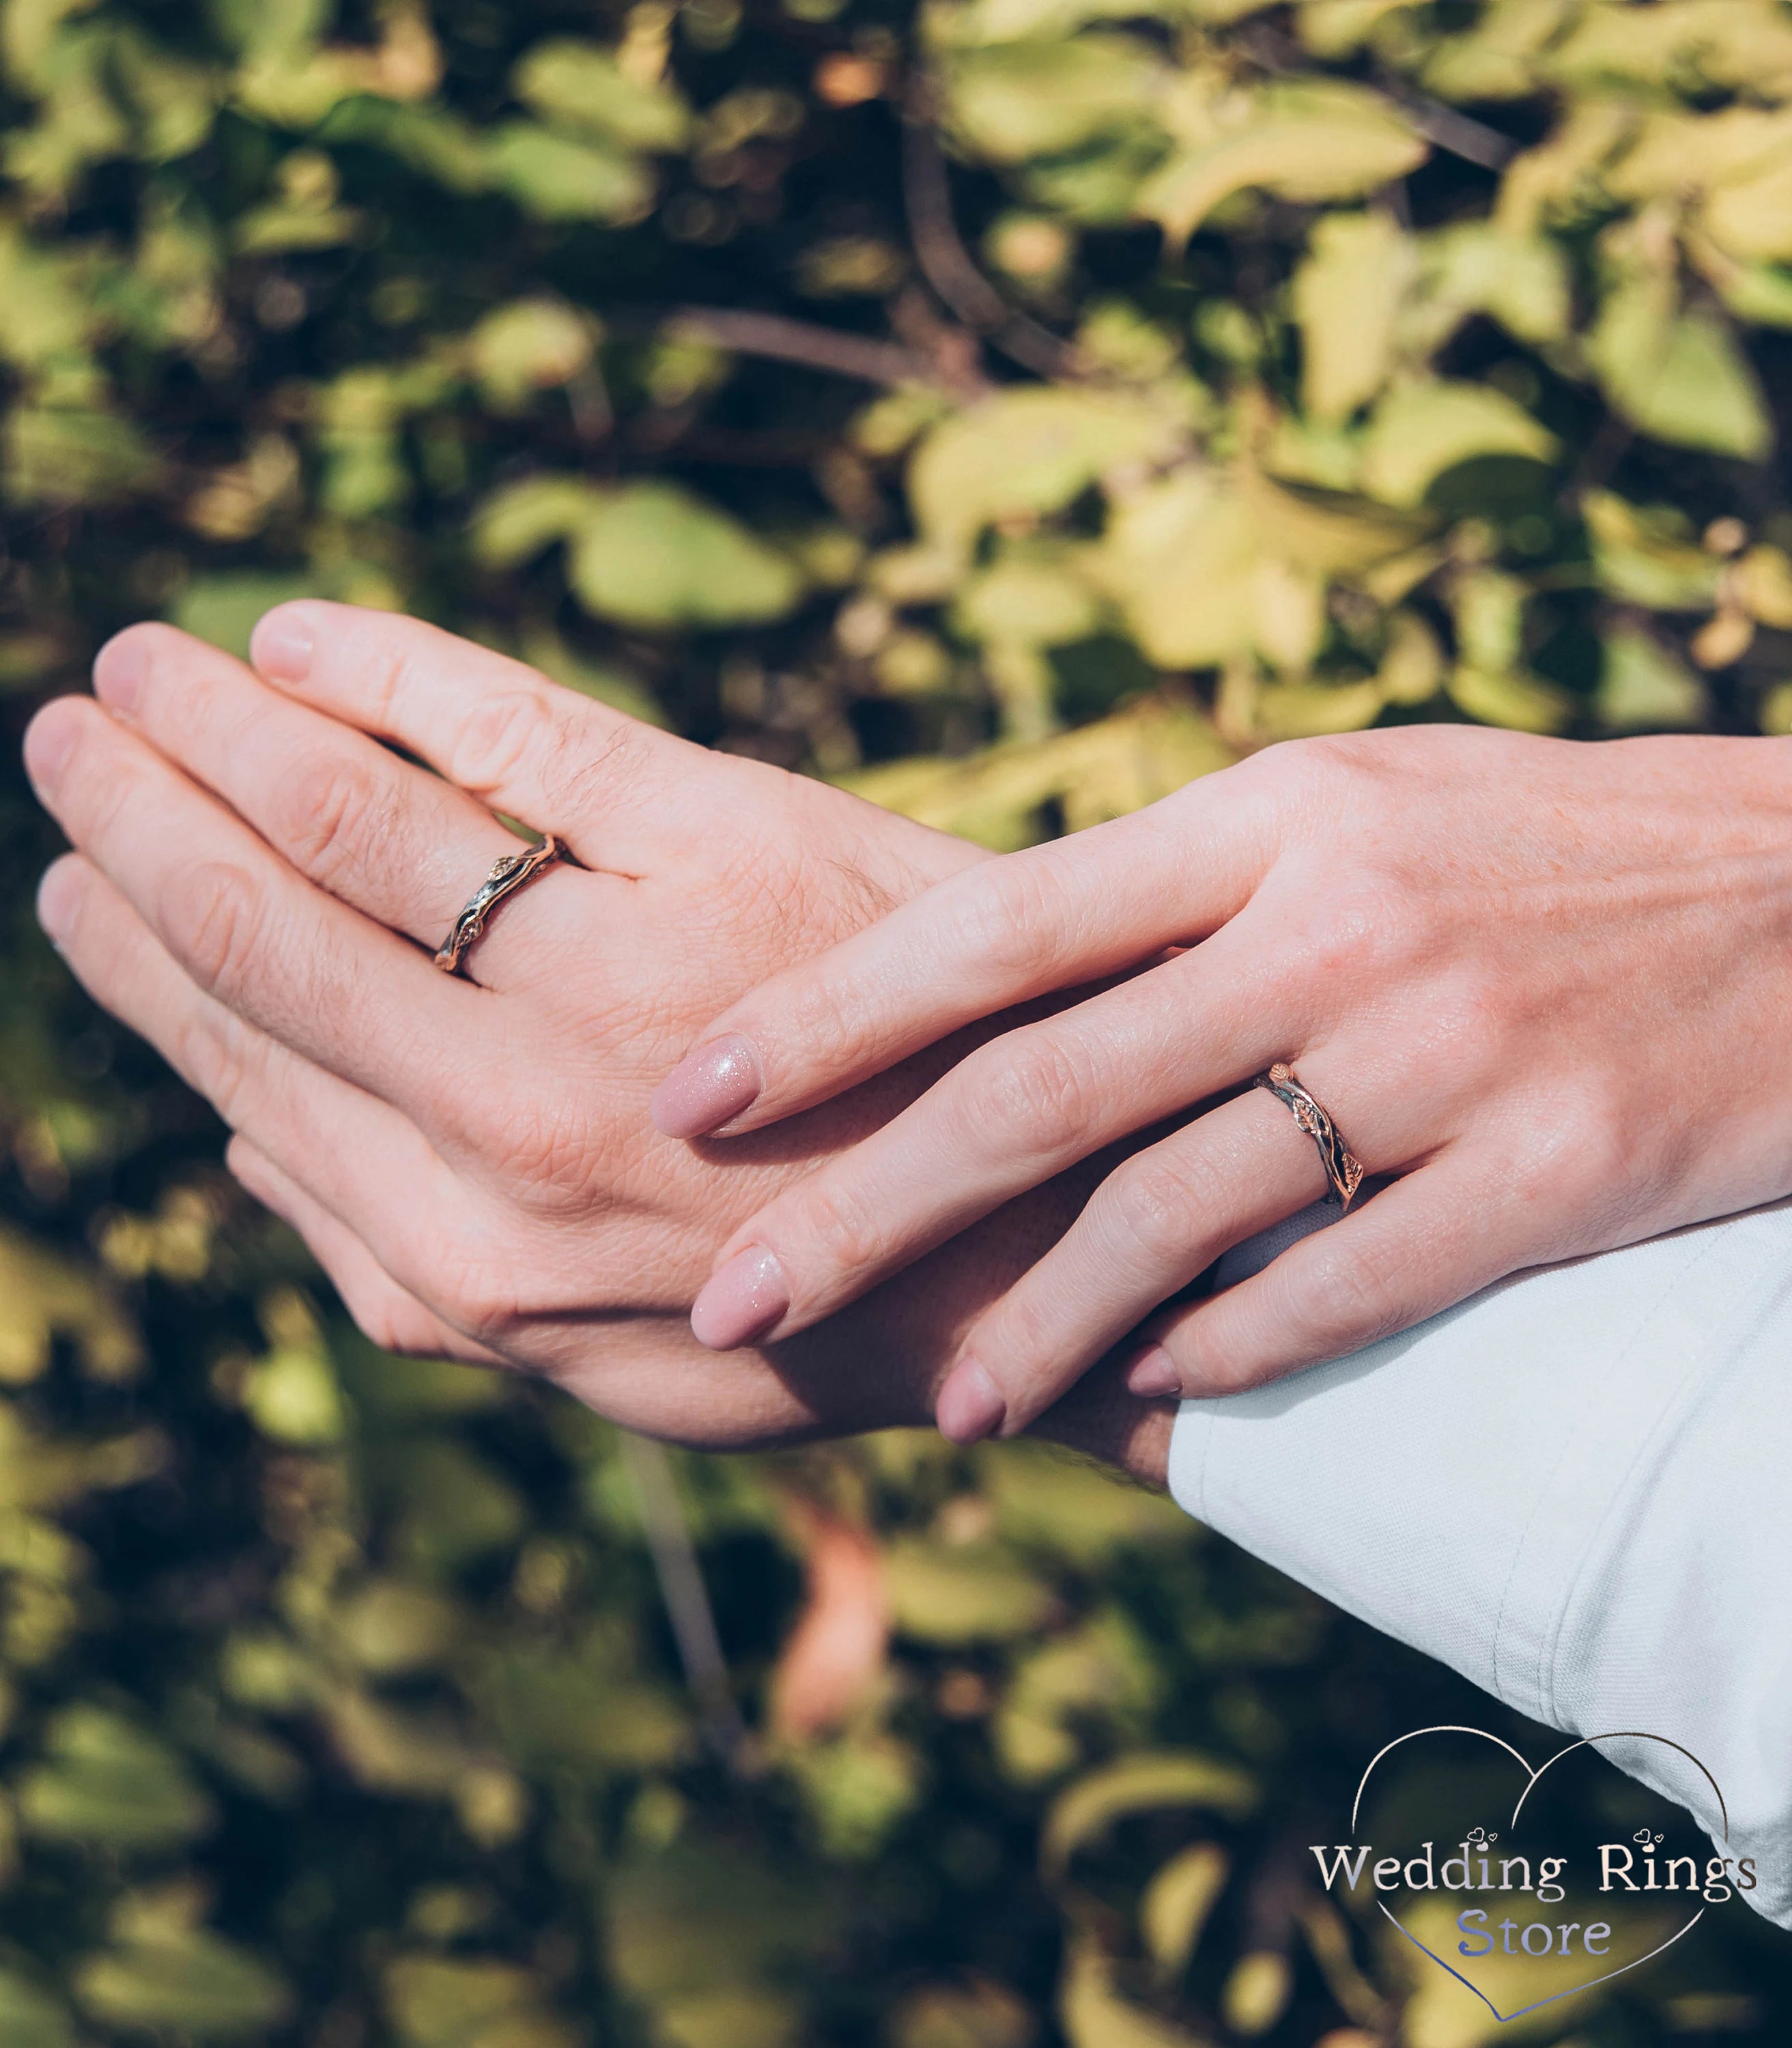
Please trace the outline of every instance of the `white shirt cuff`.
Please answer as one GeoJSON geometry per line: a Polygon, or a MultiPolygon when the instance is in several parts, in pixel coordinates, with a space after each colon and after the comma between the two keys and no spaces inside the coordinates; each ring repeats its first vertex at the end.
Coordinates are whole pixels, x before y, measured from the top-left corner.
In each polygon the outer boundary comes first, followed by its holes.
{"type": "MultiPolygon", "coordinates": [[[[1761,1877],[1750,1903],[1792,1926],[1792,1501],[1785,1468],[1792,1437],[1792,1208],[1782,1205],[1507,1281],[1432,1321],[1351,1356],[1250,1393],[1181,1406],[1170,1449],[1169,1488],[1184,1508],[1360,1618],[1445,1662],[1526,1715],[1580,1736],[1639,1728],[1683,1744],[1716,1777],[1729,1806],[1728,1855],[1755,1856],[1761,1877]]],[[[1656,1744],[1601,1744],[1614,1762],[1689,1809],[1714,1836],[1722,1825],[1708,1786],[1656,1744]]],[[[1220,1277],[1228,1283],[1336,1211],[1318,1210],[1234,1258],[1220,1277]]]]}

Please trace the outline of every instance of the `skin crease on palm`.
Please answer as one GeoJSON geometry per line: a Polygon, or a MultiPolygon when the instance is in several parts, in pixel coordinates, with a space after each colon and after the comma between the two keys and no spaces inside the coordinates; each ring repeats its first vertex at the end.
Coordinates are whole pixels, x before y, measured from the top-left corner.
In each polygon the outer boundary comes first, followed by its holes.
{"type": "Polygon", "coordinates": [[[655,1100],[661,1126],[685,1133],[764,1132],[977,1017],[1110,976],[1124,979],[974,1049],[921,1100],[744,1224],[724,1248],[692,1321],[718,1346],[797,1332],[1044,1178],[1169,1118],[1185,1119],[1119,1163],[1051,1252],[972,1327],[939,1402],[941,1426],[960,1441],[1023,1428],[1096,1360],[1146,1324],[1123,1371],[1137,1393],[1218,1394],[1360,1348],[1524,1267],[1601,1251],[1792,1192],[1792,1103],[1783,1083],[1787,1017],[1792,1014],[1792,741],[1666,737],[1589,744],[1434,725],[1278,747],[1113,824],[956,875],[822,957],[796,964],[719,1016],[655,1100]],[[1325,1190],[1316,1150],[1273,1097],[1239,1087],[1275,1061],[1289,1061],[1383,1190],[1236,1286],[1146,1320],[1230,1245],[1311,1203],[1325,1190]]]}
{"type": "MultiPolygon", "coordinates": [[[[1074,1173],[1007,1207],[813,1334],[719,1358],[692,1336],[687,1311],[721,1243],[747,1216],[916,1097],[964,1045],[936,1049],[760,1138],[695,1147],[660,1135],[646,1115],[650,1091],[720,1008],[788,962],[816,953],[983,854],[822,785],[656,733],[484,650],[409,620],[307,600],[263,620],[250,668],[165,626],[133,627],[102,650],[92,700],[66,697],[37,714],[25,743],[33,784],[75,847],[45,877],[39,915],[72,970],[98,1000],[151,1041],[231,1124],[232,1171],[304,1235],[359,1324],[381,1345],[511,1364],[548,1376],[620,1423],[692,1445],[733,1449],[925,1421],[965,1328],[1069,1224],[1091,1181],[1074,1173]],[[555,867],[503,906],[454,980],[428,957],[494,859],[517,844],[494,811],[561,836],[578,866],[555,867]]],[[[1093,1374],[1038,1431],[1161,1484],[1172,1411],[1093,1374]]]]}

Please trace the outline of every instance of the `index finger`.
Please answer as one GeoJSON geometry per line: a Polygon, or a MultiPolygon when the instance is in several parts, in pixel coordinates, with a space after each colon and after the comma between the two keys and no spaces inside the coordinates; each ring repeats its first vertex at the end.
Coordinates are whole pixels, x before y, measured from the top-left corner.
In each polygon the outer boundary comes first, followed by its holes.
{"type": "Polygon", "coordinates": [[[832,1096],[972,1022],[1036,997],[1104,979],[1209,935],[1243,909],[1270,859],[1270,820],[1251,782],[1224,770],[1132,816],[954,874],[828,952],[772,976],[721,1014],[655,1092],[650,1113],[661,1131],[678,1138],[751,1131],[832,1096]]]}

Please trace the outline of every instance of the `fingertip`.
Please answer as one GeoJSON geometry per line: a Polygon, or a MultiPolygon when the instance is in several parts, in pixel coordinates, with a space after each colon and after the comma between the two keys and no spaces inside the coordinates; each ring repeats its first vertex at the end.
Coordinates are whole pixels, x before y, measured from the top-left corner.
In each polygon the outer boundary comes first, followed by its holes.
{"type": "Polygon", "coordinates": [[[277,682],[301,683],[310,675],[316,646],[316,623],[311,604],[303,599],[278,606],[260,619],[250,637],[250,664],[263,676],[277,682]]]}
{"type": "Polygon", "coordinates": [[[81,858],[72,853],[63,855],[52,863],[41,879],[36,898],[36,913],[38,923],[52,944],[60,949],[75,923],[85,884],[81,858]]]}
{"type": "Polygon", "coordinates": [[[789,1311],[791,1293],[776,1255],[766,1247],[752,1245],[734,1256],[713,1274],[693,1303],[689,1318],[692,1335],[708,1348],[723,1352],[739,1348],[766,1335],[789,1311]]]}
{"type": "Polygon", "coordinates": [[[144,623],[126,627],[105,642],[95,657],[91,671],[95,696],[116,714],[127,719],[134,713],[151,667],[153,627],[144,623]]]}
{"type": "Polygon", "coordinates": [[[1007,1414],[1007,1401],[986,1367],[979,1360],[972,1358],[957,1364],[941,1388],[936,1403],[936,1423],[941,1434],[955,1445],[965,1447],[989,1437],[1000,1429],[1007,1414]]]}
{"type": "Polygon", "coordinates": [[[1184,1391],[1179,1371],[1169,1352],[1161,1344],[1151,1343],[1137,1355],[1125,1373],[1126,1389],[1137,1398],[1150,1399],[1179,1395],[1184,1391]]]}
{"type": "Polygon", "coordinates": [[[750,1107],[763,1090],[762,1069],[757,1049],[750,1039],[737,1033],[705,1043],[690,1052],[657,1088],[650,1103],[650,1115],[656,1127],[667,1137],[685,1139],[710,1135],[750,1107]]]}
{"type": "Polygon", "coordinates": [[[54,791],[77,743],[84,699],[72,696],[54,699],[38,710],[26,727],[21,754],[29,778],[41,799],[54,791]]]}

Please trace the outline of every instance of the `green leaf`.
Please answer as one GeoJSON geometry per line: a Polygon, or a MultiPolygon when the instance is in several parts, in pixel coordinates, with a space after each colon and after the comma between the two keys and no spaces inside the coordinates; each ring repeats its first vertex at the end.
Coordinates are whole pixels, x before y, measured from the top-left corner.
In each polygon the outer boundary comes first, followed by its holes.
{"type": "Polygon", "coordinates": [[[64,2004],[48,1990],[13,1969],[0,1970],[0,2048],[76,2048],[76,2035],[71,2017],[64,2004]]]}
{"type": "Polygon", "coordinates": [[[1407,507],[1421,504],[1433,483],[1449,470],[1472,459],[1503,456],[1548,464],[1558,452],[1557,439],[1506,394],[1484,385],[1440,380],[1403,386],[1390,393],[1377,408],[1364,441],[1360,475],[1364,488],[1389,503],[1407,507]]]}
{"type": "Polygon", "coordinates": [[[281,1344],[244,1369],[242,1387],[242,1404],[260,1433],[278,1442],[316,1447],[339,1441],[346,1433],[348,1418],[330,1358],[320,1343],[281,1344]]]}
{"type": "Polygon", "coordinates": [[[176,1941],[125,1944],[77,1963],[72,1981],[82,2007],[102,2023],[138,2031],[170,2031],[196,2042],[245,2040],[261,2036],[289,2018],[293,2003],[290,1990],[274,1972],[249,1952],[208,1930],[194,1930],[176,1941]]]}
{"type": "Polygon", "coordinates": [[[636,628],[719,627],[774,620],[792,611],[804,594],[801,572],[787,554],[766,544],[741,523],[672,483],[642,482],[599,495],[573,537],[568,576],[575,594],[592,613],[636,628]]]}
{"type": "Polygon", "coordinates": [[[1124,614],[1129,629],[1150,661],[1166,668],[1200,667],[1216,663],[1251,642],[1256,621],[1251,580],[1259,553],[1256,531],[1239,493],[1228,480],[1193,465],[1126,498],[1116,509],[1100,547],[1091,557],[1091,568],[1124,614]]]}
{"type": "Polygon", "coordinates": [[[45,1760],[26,1768],[17,1781],[16,1794],[21,1819],[29,1833],[56,1840],[130,1852],[172,1848],[204,1833],[212,1823],[212,1806],[180,1759],[154,1736],[110,1710],[84,1704],[66,1708],[52,1719],[45,1736],[45,1760]]]}
{"type": "Polygon", "coordinates": [[[957,552],[965,549],[983,527],[999,520],[1052,513],[1065,506],[1108,471],[1158,460],[1173,450],[1180,437],[1178,424],[1162,407],[1140,397],[1083,389],[1023,386],[999,393],[944,421],[926,436],[910,464],[908,487],[917,521],[930,541],[957,552]]]}
{"type": "Polygon", "coordinates": [[[965,584],[951,614],[953,630],[967,639],[979,642],[1041,647],[1062,645],[1091,636],[1100,623],[1100,608],[1092,592],[1063,565],[1010,556],[965,584]]]}
{"type": "Polygon", "coordinates": [[[1268,86],[1255,95],[1245,120],[1214,125],[1183,147],[1145,184],[1138,196],[1139,214],[1161,223],[1173,248],[1180,249],[1224,199],[1253,187],[1301,204],[1360,198],[1415,169],[1429,154],[1429,146],[1390,103],[1366,89],[1339,81],[1314,81],[1268,86]]]}
{"type": "Polygon", "coordinates": [[[218,572],[195,578],[183,588],[169,613],[173,624],[241,659],[246,659],[254,627],[266,612],[285,602],[316,593],[316,582],[307,575],[260,570],[218,572]]]}
{"type": "Polygon", "coordinates": [[[154,487],[162,473],[161,460],[141,431],[129,419],[103,411],[18,404],[10,408],[0,429],[0,472],[7,499],[15,505],[104,506],[120,502],[154,487]]]}
{"type": "Polygon", "coordinates": [[[1670,510],[1635,506],[1610,491],[1586,493],[1581,505],[1600,586],[1615,596],[1658,611],[1709,611],[1716,602],[1722,568],[1720,559],[1685,538],[1684,520],[1670,510]]]}
{"type": "Polygon", "coordinates": [[[546,219],[592,219],[620,224],[639,219],[651,206],[656,185],[652,171],[638,158],[593,142],[571,138],[535,124],[518,121],[502,125],[492,132],[484,149],[485,166],[491,181],[529,211],[546,219]]]}
{"type": "Polygon", "coordinates": [[[1569,266],[1564,250],[1553,238],[1511,232],[1491,222],[1457,222],[1423,239],[1424,295],[1429,306],[1416,323],[1422,343],[1429,349],[1439,348],[1468,315],[1480,312],[1499,322],[1516,339],[1534,344],[1555,342],[1569,333],[1573,311],[1569,266]]]}
{"type": "Polygon", "coordinates": [[[1302,341],[1302,402],[1305,411],[1321,421],[1342,421],[1383,388],[1394,361],[1394,340],[1402,296],[1418,273],[1418,258],[1413,243],[1388,215],[1376,212],[1327,215],[1313,227],[1309,256],[1295,276],[1293,301],[1302,341]]]}
{"type": "Polygon", "coordinates": [[[1041,1865],[1049,1879],[1061,1875],[1074,1855],[1120,1818],[1145,1811],[1189,1806],[1235,1817],[1250,1813],[1257,1803],[1259,1791],[1255,1778],[1235,1765],[1193,1751],[1137,1752],[1084,1777],[1060,1795],[1049,1809],[1041,1833],[1041,1865]]]}
{"type": "Polygon", "coordinates": [[[1230,1858],[1217,1844],[1198,1841],[1178,1852],[1154,1874],[1141,1902],[1141,1924],[1148,1950],[1162,1977],[1173,1981],[1185,1972],[1210,1914],[1224,1888],[1230,1868],[1230,1858]]]}
{"type": "Polygon", "coordinates": [[[597,487],[572,476],[541,474],[502,488],[483,501],[473,517],[471,537],[474,558],[491,568],[515,568],[553,543],[566,540],[578,531],[603,501],[597,487]]]}
{"type": "Polygon", "coordinates": [[[1603,639],[1603,664],[1596,703],[1600,724],[1613,731],[1696,730],[1705,723],[1709,708],[1706,689],[1699,678],[1650,634],[1635,628],[1620,628],[1607,634],[1603,639]]]}
{"type": "Polygon", "coordinates": [[[545,1988],[527,1969],[493,1959],[464,1959],[416,1955],[399,1957],[386,1965],[382,1980],[382,2001],[401,2048],[579,2048],[581,2036],[545,2010],[545,1988]]]}
{"type": "Polygon", "coordinates": [[[1013,164],[1073,149],[1149,111],[1167,80],[1163,62],[1149,45],[1131,37],[1097,31],[1068,40],[1016,42],[961,53],[946,68],[953,128],[995,162],[1013,164]]]}
{"type": "Polygon", "coordinates": [[[566,385],[591,365],[594,351],[593,322],[563,301],[545,297],[515,301],[487,314],[470,332],[467,343],[469,363],[489,402],[502,409],[515,408],[535,392],[566,385]]]}
{"type": "Polygon", "coordinates": [[[1002,1557],[908,1539],[898,1539],[886,1553],[886,1580],[893,1616],[900,1632],[918,1641],[950,1643],[1024,1637],[1038,1628],[1056,1602],[1051,1588],[1041,1577],[1002,1557]]]}
{"type": "Polygon", "coordinates": [[[1702,308],[1676,315],[1665,304],[1658,280],[1639,277],[1621,284],[1607,297],[1588,347],[1589,357],[1612,402],[1646,433],[1664,441],[1755,461],[1763,458],[1773,444],[1774,427],[1751,366],[1724,319],[1702,308]]]}
{"type": "Polygon", "coordinates": [[[535,46],[519,61],[511,77],[516,95],[543,118],[628,150],[669,151],[681,149],[689,137],[689,111],[677,92],[665,83],[645,83],[626,76],[611,52],[592,44],[557,37],[535,46]]]}
{"type": "Polygon", "coordinates": [[[1119,1990],[1115,1964],[1089,1935],[1076,1937],[1067,1951],[1059,1995],[1059,2019],[1070,2048],[1211,2048],[1210,2037],[1198,2036],[1130,2001],[1119,1990]]]}
{"type": "Polygon", "coordinates": [[[1223,2015],[1232,2032],[1250,2039],[1269,2031],[1283,2016],[1294,1988],[1293,1969],[1286,1953],[1277,1949],[1259,1949],[1242,1955],[1229,1972],[1222,1989],[1220,2003],[1223,2015]]]}

